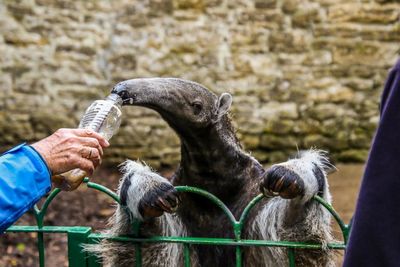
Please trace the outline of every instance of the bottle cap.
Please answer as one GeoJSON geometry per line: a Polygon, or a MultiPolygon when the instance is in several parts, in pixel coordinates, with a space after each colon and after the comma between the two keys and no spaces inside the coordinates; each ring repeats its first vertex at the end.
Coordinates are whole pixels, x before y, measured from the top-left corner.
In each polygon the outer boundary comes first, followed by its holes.
{"type": "Polygon", "coordinates": [[[105,100],[110,100],[114,102],[116,103],[114,104],[118,104],[121,105],[123,101],[123,99],[117,94],[113,93],[109,95],[108,95],[105,100]]]}

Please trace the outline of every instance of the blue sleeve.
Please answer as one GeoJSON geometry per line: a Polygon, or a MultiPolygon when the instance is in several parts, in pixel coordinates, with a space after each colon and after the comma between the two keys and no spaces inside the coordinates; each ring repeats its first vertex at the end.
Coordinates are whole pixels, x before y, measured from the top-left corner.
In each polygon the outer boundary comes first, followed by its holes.
{"type": "Polygon", "coordinates": [[[22,144],[6,152],[0,156],[0,234],[2,233],[17,220],[27,211],[44,195],[51,190],[51,175],[47,165],[41,156],[32,147],[22,144]]]}

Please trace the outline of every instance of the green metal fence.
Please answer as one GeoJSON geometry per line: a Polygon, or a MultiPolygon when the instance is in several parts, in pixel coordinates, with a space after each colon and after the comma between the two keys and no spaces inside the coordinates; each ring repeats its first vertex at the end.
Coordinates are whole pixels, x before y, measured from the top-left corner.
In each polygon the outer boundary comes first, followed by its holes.
{"type": "MultiPolygon", "coordinates": [[[[236,246],[236,267],[242,266],[242,252],[243,246],[285,247],[288,251],[289,266],[295,266],[295,249],[321,249],[321,244],[316,244],[285,241],[252,240],[241,238],[242,230],[246,219],[250,211],[263,197],[261,194],[255,197],[246,207],[238,220],[234,216],[224,203],[215,196],[201,189],[187,186],[177,186],[176,189],[180,192],[185,192],[202,196],[212,201],[215,205],[219,207],[229,219],[234,232],[234,239],[225,238],[173,237],[156,236],[148,238],[143,238],[123,236],[110,236],[99,233],[93,233],[91,227],[73,226],[44,226],[44,219],[48,206],[61,191],[58,189],[54,189],[47,198],[40,209],[35,205],[34,210],[37,226],[26,226],[14,225],[7,229],[6,233],[20,233],[37,232],[37,244],[39,256],[39,263],[41,267],[45,267],[45,255],[44,234],[59,233],[67,234],[68,240],[68,254],[69,266],[86,267],[98,267],[100,265],[96,257],[92,255],[88,255],[82,249],[82,244],[93,244],[105,239],[121,242],[131,242],[135,243],[136,249],[136,266],[141,266],[141,244],[146,243],[179,243],[183,245],[184,249],[184,263],[185,267],[191,266],[190,259],[190,244],[221,246],[236,246]]],[[[346,248],[350,225],[346,225],[331,205],[326,202],[319,196],[314,196],[314,201],[318,202],[326,208],[331,214],[340,227],[344,241],[327,244],[330,249],[343,250],[346,248]]],[[[104,193],[119,203],[119,197],[111,190],[97,183],[90,182],[88,178],[85,178],[84,183],[86,183],[87,187],[104,193]]],[[[132,226],[135,232],[134,236],[138,236],[140,224],[136,221],[132,226]]]]}

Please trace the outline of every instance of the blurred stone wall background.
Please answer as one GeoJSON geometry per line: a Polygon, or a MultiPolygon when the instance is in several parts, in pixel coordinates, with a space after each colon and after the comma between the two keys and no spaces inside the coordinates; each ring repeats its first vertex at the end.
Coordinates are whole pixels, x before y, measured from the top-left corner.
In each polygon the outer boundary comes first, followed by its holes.
{"type": "MultiPolygon", "coordinates": [[[[44,137],[60,127],[74,127],[87,106],[94,100],[105,96],[116,82],[136,77],[173,76],[198,81],[217,93],[228,92],[234,95],[232,114],[240,137],[246,149],[263,162],[274,162],[285,159],[295,150],[314,146],[330,151],[333,157],[340,161],[364,161],[378,120],[378,103],[387,71],[396,60],[400,46],[399,1],[367,0],[133,0],[94,1],[40,0],[14,1],[0,0],[0,147],[2,151],[22,141],[30,142],[44,137]]],[[[109,163],[121,162],[125,158],[142,158],[155,167],[169,166],[179,161],[179,140],[155,112],[137,107],[126,107],[121,131],[113,139],[105,160],[109,163]]]]}

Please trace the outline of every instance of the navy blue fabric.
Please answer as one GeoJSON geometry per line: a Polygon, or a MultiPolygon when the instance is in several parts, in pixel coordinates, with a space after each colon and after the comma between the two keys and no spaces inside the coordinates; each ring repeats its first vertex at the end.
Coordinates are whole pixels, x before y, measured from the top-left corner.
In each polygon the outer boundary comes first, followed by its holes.
{"type": "Polygon", "coordinates": [[[0,234],[4,231],[27,211],[44,195],[51,190],[50,172],[45,162],[39,154],[31,147],[23,144],[22,144],[4,153],[0,158],[0,234]]]}
{"type": "Polygon", "coordinates": [[[358,199],[348,246],[345,257],[344,267],[391,266],[400,266],[400,59],[396,65],[389,73],[382,96],[380,109],[381,115],[379,125],[371,148],[364,175],[358,199]]]}

